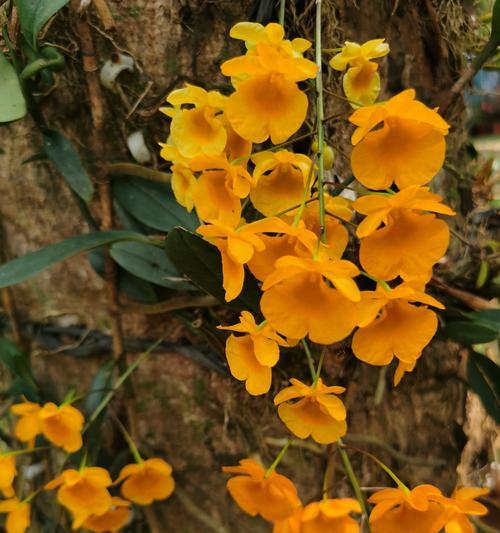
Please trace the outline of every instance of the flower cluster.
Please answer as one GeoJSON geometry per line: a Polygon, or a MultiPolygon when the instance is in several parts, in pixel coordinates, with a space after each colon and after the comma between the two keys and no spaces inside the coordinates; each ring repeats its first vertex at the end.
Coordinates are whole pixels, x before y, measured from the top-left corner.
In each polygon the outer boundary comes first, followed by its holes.
{"type": "MultiPolygon", "coordinates": [[[[57,501],[72,514],[72,529],[84,528],[89,531],[98,532],[115,532],[121,530],[131,519],[131,503],[145,506],[167,498],[172,494],[175,486],[170,465],[162,459],[158,458],[143,460],[134,445],[130,440],[131,450],[136,459],[135,463],[124,466],[114,482],[106,469],[82,464],[78,470],[70,468],[65,470],[45,486],[45,490],[57,489],[57,501]],[[121,497],[111,494],[110,488],[121,483],[121,497]]],[[[58,406],[51,402],[42,405],[28,401],[11,406],[12,413],[18,417],[14,431],[15,436],[22,442],[28,444],[29,449],[9,451],[0,454],[0,491],[5,499],[0,501],[0,513],[6,513],[5,528],[7,533],[23,533],[30,527],[31,501],[36,495],[37,491],[22,499],[15,494],[14,485],[17,476],[16,459],[18,455],[36,452],[39,448],[32,448],[38,435],[42,435],[49,443],[70,453],[80,450],[83,444],[82,434],[84,425],[84,418],[80,411],[68,403],[64,403],[58,406]]]]}
{"type": "MultiPolygon", "coordinates": [[[[218,327],[231,332],[226,342],[226,356],[231,375],[244,383],[250,395],[266,394],[272,386],[272,370],[280,359],[280,350],[302,344],[308,359],[312,384],[295,379],[273,399],[280,419],[294,436],[324,444],[336,443],[347,433],[347,411],[339,396],[345,388],[325,384],[320,376],[326,346],[351,337],[352,352],[360,361],[381,367],[397,360],[394,382],[396,386],[406,372],[411,372],[438,328],[437,314],[430,308],[444,309],[443,305],[425,291],[434,265],[444,256],[449,243],[449,228],[441,217],[455,214],[427,185],[443,166],[448,125],[437,111],[416,100],[414,89],[408,89],[384,102],[374,103],[381,91],[377,60],[390,52],[383,38],[360,44],[348,42],[329,63],[334,69],[343,71],[344,92],[355,109],[348,120],[353,124],[351,164],[354,177],[359,183],[355,202],[341,196],[342,184],[333,189],[325,181],[325,155],[321,55],[316,49],[316,63],[304,57],[312,44],[304,39],[287,40],[282,25],[241,22],[232,27],[230,36],[245,42],[246,53],[222,63],[222,74],[229,77],[232,88],[228,95],[189,85],[169,93],[164,113],[171,118],[170,133],[160,155],[172,163],[172,188],[178,201],[189,210],[195,209],[201,223],[196,232],[220,251],[225,301],[238,299],[250,272],[261,285],[260,309],[242,311],[238,323],[218,327]],[[293,152],[293,134],[304,126],[309,106],[305,81],[317,78],[317,128],[299,138],[310,137],[313,155],[293,152]],[[313,352],[322,352],[315,370],[313,352]],[[356,245],[348,247],[351,236],[356,245]]],[[[247,458],[236,467],[226,467],[224,471],[238,475],[228,482],[228,490],[244,511],[275,523],[274,532],[359,531],[351,513],[362,512],[356,500],[326,499],[303,507],[291,481],[247,458]]],[[[372,514],[373,530],[386,533],[393,530],[384,524],[397,512],[405,513],[414,500],[404,493],[402,499],[380,504],[372,514]]],[[[439,506],[439,513],[446,509],[442,524],[464,521],[458,499],[441,496],[427,505],[415,500],[419,512],[439,506]]]]}
{"type": "Polygon", "coordinates": [[[60,504],[70,512],[73,518],[73,530],[82,527],[94,532],[117,531],[129,522],[131,502],[144,506],[149,505],[154,501],[168,498],[173,492],[175,485],[172,475],[172,468],[168,463],[159,458],[153,458],[124,466],[114,483],[106,469],[98,467],[82,467],[78,470],[68,469],[45,486],[46,490],[57,489],[57,498],[60,504]],[[121,483],[122,498],[111,495],[108,488],[121,483]]]}
{"type": "MultiPolygon", "coordinates": [[[[360,107],[349,118],[357,127],[353,134],[352,167],[355,176],[367,192],[352,203],[332,194],[318,179],[319,166],[307,155],[290,151],[279,145],[253,153],[254,142],[282,143],[301,127],[306,117],[307,97],[297,83],[315,76],[318,66],[302,56],[311,44],[303,39],[285,40],[283,28],[277,24],[238,23],[231,29],[231,36],[246,42],[247,54],[225,61],[220,70],[229,77],[235,90],[228,96],[189,85],[173,91],[166,99],[173,106],[162,110],[172,118],[169,139],[162,149],[162,156],[172,161],[172,186],[178,200],[189,209],[193,206],[203,223],[197,231],[220,251],[226,301],[232,301],[241,294],[247,269],[261,282],[263,322],[246,310],[236,325],[223,327],[234,332],[227,340],[226,353],[230,371],[235,378],[246,382],[247,391],[254,396],[270,390],[272,370],[279,360],[280,347],[286,348],[306,339],[324,346],[353,336],[352,349],[360,360],[375,365],[387,365],[396,357],[399,362],[394,381],[398,383],[405,372],[411,371],[437,329],[437,317],[430,307],[444,308],[441,303],[425,293],[425,284],[431,276],[432,267],[445,254],[449,237],[448,225],[435,215],[454,215],[426,185],[443,164],[445,136],[448,126],[436,111],[415,100],[414,90],[405,91],[384,103],[360,107]],[[343,257],[350,238],[344,223],[352,225],[353,210],[365,217],[355,228],[359,244],[359,264],[343,257]],[[362,275],[376,281],[375,290],[360,290],[355,279],[362,275]],[[252,222],[245,221],[244,205],[250,202],[262,218],[252,222]],[[398,190],[388,188],[394,183],[398,190]]],[[[345,413],[341,400],[334,396],[342,388],[325,386],[316,375],[311,387],[294,380],[294,385],[276,396],[280,417],[295,435],[322,443],[334,442],[346,432],[345,413]],[[296,404],[288,401],[301,398],[296,404]]],[[[373,59],[388,54],[388,45],[379,39],[360,45],[350,43],[330,62],[335,69],[350,67],[343,79],[346,86],[362,87],[355,80],[367,69],[373,72],[373,59]]]]}
{"type": "MultiPolygon", "coordinates": [[[[303,505],[293,482],[283,475],[276,473],[272,467],[266,471],[259,463],[252,459],[243,459],[238,467],[224,467],[222,471],[236,475],[227,481],[227,488],[230,494],[243,511],[253,516],[259,515],[274,525],[273,533],[358,533],[360,529],[358,524],[350,514],[362,512],[359,501],[348,498],[324,499],[303,505]]],[[[469,516],[480,516],[487,513],[487,507],[474,500],[488,493],[488,490],[466,487],[456,489],[451,497],[445,497],[438,488],[431,485],[422,485],[410,490],[405,487],[383,489],[373,494],[369,500],[374,506],[370,516],[370,525],[372,533],[437,533],[445,528],[446,533],[468,533],[473,531],[469,516]]]]}

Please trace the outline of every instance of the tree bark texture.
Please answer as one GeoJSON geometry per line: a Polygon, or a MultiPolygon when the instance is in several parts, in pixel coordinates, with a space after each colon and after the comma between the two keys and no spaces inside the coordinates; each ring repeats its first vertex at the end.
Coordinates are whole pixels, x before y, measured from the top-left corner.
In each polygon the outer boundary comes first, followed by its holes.
{"type": "MultiPolygon", "coordinates": [[[[228,37],[230,26],[257,13],[277,14],[277,6],[246,0],[113,0],[94,2],[80,14],[80,1],[73,1],[51,22],[44,39],[61,47],[68,63],[57,79],[56,88],[42,99],[42,108],[50,127],[63,131],[74,143],[97,181],[106,179],[102,172],[108,163],[132,160],[125,144],[128,133],[143,128],[156,168],[168,168],[158,155],[157,143],[167,139],[167,122],[158,110],[168,92],[187,82],[228,93],[230,87],[219,71],[220,62],[241,52],[240,44],[228,37]],[[101,130],[96,132],[95,101],[89,81],[89,56],[82,54],[82,24],[87,24],[95,51],[95,69],[119,52],[132,55],[137,69],[121,74],[118,94],[100,87],[101,130]]],[[[243,515],[229,498],[220,466],[236,464],[243,457],[259,454],[267,464],[273,460],[286,433],[270,400],[290,376],[306,377],[307,365],[295,355],[284,355],[276,371],[271,392],[266,398],[249,397],[240,383],[187,357],[177,346],[193,343],[202,353],[206,343],[177,316],[168,313],[152,316],[123,314],[124,339],[165,337],[172,347],[155,352],[134,374],[138,443],[148,453],[165,457],[173,466],[178,489],[173,497],[155,507],[163,530],[193,533],[201,531],[248,532],[270,531],[270,525],[243,515]]],[[[397,390],[391,386],[392,368],[385,377],[377,368],[358,363],[346,344],[329,348],[325,364],[325,381],[349,387],[345,398],[349,415],[349,444],[375,453],[411,485],[430,482],[449,492],[457,482],[472,483],[479,481],[492,426],[477,403],[471,402],[462,381],[465,353],[457,346],[438,339],[426,349],[414,372],[406,376],[397,390]],[[471,425],[467,415],[475,410],[474,444],[467,444],[471,425]],[[377,406],[373,397],[380,379],[386,389],[377,406]],[[456,475],[466,444],[466,462],[456,475]]],[[[415,87],[419,98],[432,107],[439,106],[464,67],[463,51],[473,37],[469,2],[453,0],[324,0],[323,47],[336,48],[348,40],[360,42],[385,36],[392,51],[382,62],[383,98],[409,87],[415,87]]],[[[63,394],[71,385],[84,392],[99,365],[110,357],[110,348],[91,350],[78,357],[61,354],[62,347],[86,346],[85,329],[109,333],[112,323],[103,280],[93,271],[84,255],[58,265],[11,290],[20,328],[31,343],[35,367],[43,383],[63,394]],[[82,336],[64,336],[65,327],[82,327],[82,336]],[[57,333],[46,333],[49,326],[57,333]]],[[[42,138],[29,117],[0,131],[0,210],[3,254],[10,259],[49,244],[90,230],[71,191],[48,161],[22,162],[40,151],[42,138]]],[[[452,129],[448,142],[447,160],[459,173],[443,170],[436,181],[463,218],[471,195],[471,162],[467,159],[464,104],[460,97],[446,110],[452,129]]],[[[319,497],[326,460],[324,449],[292,446],[279,469],[295,480],[304,501],[319,497]]],[[[313,38],[314,0],[288,0],[285,24],[289,35],[313,38]]],[[[389,486],[391,481],[370,461],[349,451],[363,486],[389,486]]],[[[328,127],[328,142],[349,155],[351,128],[344,120],[328,127]]],[[[342,497],[352,495],[338,456],[333,456],[332,494],[342,497]]],[[[326,95],[326,115],[350,110],[344,101],[326,95]]],[[[327,89],[342,95],[337,72],[329,70],[324,82],[327,89]]],[[[112,453],[120,437],[110,423],[105,429],[106,445],[112,453]]],[[[340,178],[348,175],[348,160],[338,154],[334,171],[340,178]]],[[[465,253],[462,243],[453,242],[446,260],[448,264],[465,253]]],[[[96,198],[89,207],[101,223],[105,214],[96,198]]],[[[195,311],[197,329],[208,319],[206,311],[195,311]]],[[[147,524],[136,520],[132,531],[149,531],[147,524]]]]}

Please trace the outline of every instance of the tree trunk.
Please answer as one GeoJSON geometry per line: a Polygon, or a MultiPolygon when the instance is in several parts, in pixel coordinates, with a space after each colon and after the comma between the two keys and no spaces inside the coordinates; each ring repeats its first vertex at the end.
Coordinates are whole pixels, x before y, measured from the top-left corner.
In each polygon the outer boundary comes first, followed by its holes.
{"type": "MultiPolygon", "coordinates": [[[[227,92],[230,88],[218,69],[223,60],[240,52],[240,44],[228,37],[230,27],[238,21],[249,20],[253,13],[265,13],[269,1],[139,0],[132,2],[113,0],[107,2],[115,27],[106,27],[111,21],[102,8],[106,1],[96,1],[82,14],[76,13],[81,1],[74,1],[52,21],[44,39],[59,45],[66,56],[67,66],[58,76],[56,89],[44,97],[42,107],[49,126],[64,132],[77,147],[88,168],[118,161],[132,161],[124,140],[132,132],[142,128],[157,168],[167,168],[158,156],[157,143],[167,139],[167,122],[158,110],[168,92],[187,82],[227,92]],[[98,66],[119,52],[132,55],[137,69],[122,74],[117,94],[102,88],[104,122],[97,153],[87,73],[83,71],[81,20],[89,22],[98,66]]],[[[204,352],[206,345],[178,316],[166,313],[153,316],[123,314],[123,328],[126,339],[166,337],[172,348],[155,352],[134,374],[135,406],[140,444],[144,450],[166,458],[173,465],[177,486],[175,496],[155,507],[163,531],[269,532],[269,525],[242,514],[227,495],[221,466],[235,464],[239,459],[257,453],[269,464],[287,434],[269,400],[289,376],[306,377],[305,362],[283,357],[274,377],[273,390],[266,398],[249,398],[241,384],[190,359],[178,346],[192,343],[204,352]]],[[[348,386],[346,400],[349,416],[349,436],[345,443],[373,452],[411,485],[430,482],[449,492],[457,482],[457,469],[467,437],[465,431],[467,392],[460,380],[464,356],[459,347],[437,339],[427,348],[413,373],[406,376],[397,390],[391,386],[392,368],[387,375],[357,361],[346,345],[330,347],[324,368],[329,382],[348,386]]],[[[456,0],[324,0],[324,48],[338,48],[346,39],[359,42],[385,36],[392,50],[387,60],[382,61],[383,99],[410,86],[416,88],[418,97],[431,107],[439,106],[460,74],[472,25],[467,3],[456,0]]],[[[85,344],[85,337],[59,334],[71,325],[109,333],[111,322],[104,281],[95,273],[84,256],[79,256],[56,266],[11,290],[19,328],[31,346],[38,377],[61,395],[72,385],[84,392],[97,368],[111,356],[110,351],[75,357],[61,354],[61,345],[85,344]],[[55,326],[58,332],[48,334],[47,326],[55,326]],[[47,339],[59,346],[48,350],[47,339]]],[[[74,196],[48,161],[22,162],[40,151],[43,139],[31,119],[27,118],[1,130],[0,177],[2,248],[7,259],[90,230],[74,196]]],[[[446,111],[453,128],[448,139],[447,160],[456,168],[464,168],[462,177],[443,171],[436,181],[458,209],[471,192],[465,149],[464,106],[461,97],[446,111]]],[[[324,451],[306,446],[291,448],[280,468],[297,483],[303,502],[320,495],[325,463],[324,451]]],[[[288,35],[313,39],[314,0],[287,1],[286,24],[288,35]]],[[[363,486],[389,486],[391,481],[370,461],[353,453],[353,463],[363,486]]],[[[329,143],[349,153],[351,127],[337,122],[329,131],[329,143]]],[[[340,497],[353,494],[335,454],[331,492],[340,497]]],[[[346,103],[328,95],[326,115],[349,110],[346,103]]],[[[328,90],[341,95],[337,72],[329,70],[325,83],[328,90]]],[[[334,172],[342,178],[349,174],[348,161],[338,155],[334,172]]],[[[111,426],[105,429],[109,451],[116,447],[111,426]]],[[[453,243],[447,259],[451,263],[463,250],[453,243]]],[[[103,214],[97,198],[89,207],[98,220],[103,214]]],[[[131,531],[153,531],[151,524],[134,523],[131,531]]],[[[201,309],[188,319],[205,322],[209,316],[201,309]]],[[[473,473],[466,467],[459,482],[474,482],[473,473]]],[[[484,452],[480,444],[472,455],[484,452]]]]}

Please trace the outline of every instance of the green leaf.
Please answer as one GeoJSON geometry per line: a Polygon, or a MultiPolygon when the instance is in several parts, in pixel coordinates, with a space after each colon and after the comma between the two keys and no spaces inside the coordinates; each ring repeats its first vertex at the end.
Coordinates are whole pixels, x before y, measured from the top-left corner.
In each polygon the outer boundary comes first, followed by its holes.
{"type": "Polygon", "coordinates": [[[15,0],[18,12],[22,32],[26,39],[32,46],[36,48],[36,39],[38,34],[42,28],[55,13],[67,4],[69,0],[15,0]]]}
{"type": "MultiPolygon", "coordinates": [[[[146,304],[153,304],[158,302],[158,298],[152,284],[135,276],[129,272],[118,266],[118,285],[119,291],[123,293],[129,298],[138,302],[146,304]]],[[[104,251],[101,249],[96,249],[89,252],[88,257],[89,262],[94,270],[102,277],[104,276],[104,251]]]]}
{"type": "Polygon", "coordinates": [[[457,321],[455,322],[450,322],[442,329],[442,333],[447,337],[456,342],[469,345],[485,343],[496,339],[498,335],[497,330],[483,324],[465,321],[457,321]]]}
{"type": "Polygon", "coordinates": [[[475,311],[477,312],[466,313],[466,316],[475,322],[496,330],[500,333],[500,309],[484,309],[486,310],[475,311]]]}
{"type": "Polygon", "coordinates": [[[490,416],[494,419],[496,423],[500,423],[500,367],[487,357],[483,355],[472,352],[469,355],[467,366],[467,379],[470,387],[480,398],[483,405],[490,416]]]}
{"type": "Polygon", "coordinates": [[[0,123],[13,121],[21,118],[25,116],[27,112],[27,108],[26,103],[17,74],[14,68],[9,62],[0,49],[0,123]]]}
{"type": "MultiPolygon", "coordinates": [[[[186,276],[197,286],[204,291],[212,295],[224,303],[224,290],[222,284],[222,264],[220,254],[217,248],[209,243],[199,236],[182,228],[175,228],[169,234],[166,241],[166,251],[172,262],[178,270],[186,276]]],[[[238,310],[249,310],[260,315],[260,292],[256,280],[250,273],[246,272],[243,290],[239,297],[227,304],[229,306],[238,310]]]]}
{"type": "Polygon", "coordinates": [[[19,351],[14,343],[9,340],[4,338],[0,338],[0,362],[4,364],[10,371],[14,381],[13,385],[13,389],[17,389],[27,393],[31,397],[36,396],[37,386],[33,377],[29,355],[19,351]]]}
{"type": "Polygon", "coordinates": [[[177,226],[183,227],[194,230],[199,224],[195,215],[187,212],[183,207],[178,204],[173,195],[170,184],[157,182],[135,177],[124,176],[113,179],[113,195],[122,207],[140,222],[154,229],[167,232],[177,226]]]}
{"type": "Polygon", "coordinates": [[[93,413],[102,400],[111,389],[113,371],[115,364],[115,360],[111,360],[103,364],[96,373],[93,378],[85,399],[84,408],[86,415],[89,416],[93,413]]]}
{"type": "Polygon", "coordinates": [[[114,260],[123,268],[138,277],[164,287],[180,290],[189,290],[194,288],[184,280],[168,258],[164,251],[155,246],[146,244],[131,242],[122,242],[112,246],[110,252],[114,260]]]}
{"type": "Polygon", "coordinates": [[[82,164],[78,154],[71,142],[60,132],[52,130],[48,130],[44,135],[44,144],[43,148],[45,153],[55,165],[57,169],[63,176],[73,191],[83,200],[87,202],[91,200],[94,191],[94,187],[90,178],[82,164]]]}
{"type": "Polygon", "coordinates": [[[107,232],[99,232],[76,236],[46,247],[11,261],[0,266],[0,288],[16,284],[32,277],[54,264],[82,252],[91,250],[91,249],[121,241],[128,240],[136,240],[143,241],[148,238],[136,233],[127,231],[111,231],[107,232]]]}

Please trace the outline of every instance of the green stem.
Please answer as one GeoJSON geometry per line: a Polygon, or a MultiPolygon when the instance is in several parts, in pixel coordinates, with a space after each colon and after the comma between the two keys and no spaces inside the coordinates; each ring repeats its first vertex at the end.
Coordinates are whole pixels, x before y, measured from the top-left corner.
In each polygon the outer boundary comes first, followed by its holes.
{"type": "Polygon", "coordinates": [[[115,422],[119,428],[123,435],[137,464],[142,464],[143,460],[132,438],[128,432],[125,427],[117,417],[113,417],[115,422]]]}
{"type": "Polygon", "coordinates": [[[307,201],[307,197],[310,192],[312,176],[313,174],[314,161],[311,161],[310,169],[309,170],[305,188],[303,194],[302,201],[293,221],[293,227],[297,227],[302,217],[303,212],[307,201]]]}
{"type": "Polygon", "coordinates": [[[44,51],[46,57],[40,57],[31,62],[24,68],[20,74],[20,79],[24,81],[33,77],[40,71],[47,68],[54,69],[60,68],[64,66],[64,57],[56,50],[52,48],[46,48],[44,51]]]}
{"type": "Polygon", "coordinates": [[[286,0],[280,0],[279,19],[279,24],[284,27],[285,19],[285,14],[286,0]]]}
{"type": "Polygon", "coordinates": [[[361,275],[375,282],[383,287],[383,288],[386,292],[390,292],[392,290],[391,288],[386,281],[378,279],[364,271],[360,271],[360,275],[361,275]]]}
{"type": "Polygon", "coordinates": [[[281,461],[287,450],[290,445],[291,440],[287,440],[286,444],[285,444],[273,463],[271,465],[267,470],[264,477],[268,478],[275,470],[281,461]]]}
{"type": "Polygon", "coordinates": [[[361,489],[360,484],[353,470],[352,465],[342,442],[340,438],[337,444],[338,450],[346,473],[350,481],[351,485],[360,504],[362,511],[365,516],[368,529],[370,533],[369,518],[366,502],[361,489]]]}
{"type": "Polygon", "coordinates": [[[317,68],[316,82],[317,100],[317,133],[319,157],[318,158],[318,178],[317,176],[319,201],[320,219],[321,241],[326,243],[326,233],[325,210],[323,190],[324,172],[324,123],[323,91],[322,68],[321,39],[321,14],[322,0],[316,0],[315,46],[315,56],[317,68]]]}
{"type": "Polygon", "coordinates": [[[398,478],[394,472],[381,461],[376,457],[373,454],[352,446],[341,444],[345,448],[349,448],[355,451],[364,455],[372,460],[381,468],[386,472],[401,490],[407,494],[411,493],[410,492],[409,488],[398,478]]]}
{"type": "Polygon", "coordinates": [[[318,364],[315,374],[314,383],[313,381],[313,386],[314,388],[317,384],[320,376],[323,363],[326,352],[326,348],[325,346],[322,350],[318,364]]]}
{"type": "Polygon", "coordinates": [[[302,338],[301,342],[305,351],[312,380],[314,381],[316,377],[315,368],[314,369],[314,364],[311,352],[306,340],[302,338]]]}
{"type": "Polygon", "coordinates": [[[113,385],[111,390],[103,399],[99,404],[90,417],[83,431],[84,434],[91,424],[95,421],[111,400],[116,392],[127,379],[130,375],[146,358],[150,353],[156,349],[159,344],[163,341],[163,337],[154,343],[131,364],[116,381],[113,385]]]}

